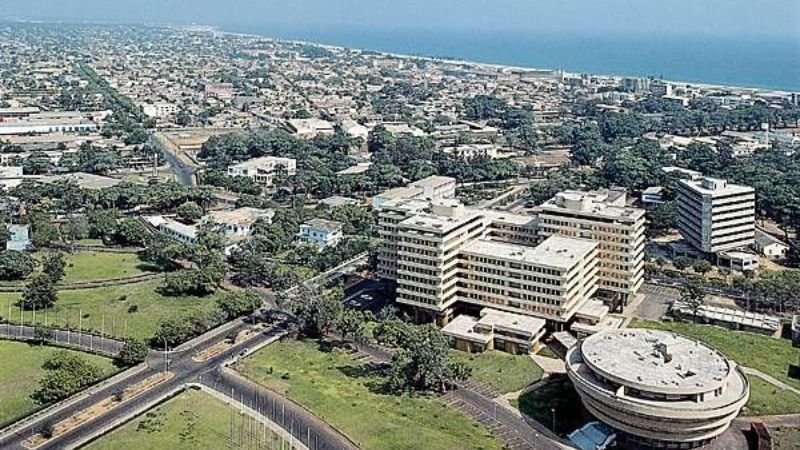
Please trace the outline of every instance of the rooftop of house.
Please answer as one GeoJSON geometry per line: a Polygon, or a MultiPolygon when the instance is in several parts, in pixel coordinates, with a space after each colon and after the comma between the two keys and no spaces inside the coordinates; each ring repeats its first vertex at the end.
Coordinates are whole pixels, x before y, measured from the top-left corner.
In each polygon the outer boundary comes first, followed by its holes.
{"type": "Polygon", "coordinates": [[[216,211],[210,212],[207,216],[208,219],[214,222],[224,224],[246,225],[247,226],[251,225],[261,218],[272,218],[275,214],[273,210],[262,209],[250,207],[243,207],[232,210],[216,211]]]}
{"type": "Polygon", "coordinates": [[[329,233],[333,233],[341,231],[343,224],[340,222],[316,218],[315,219],[311,219],[303,223],[300,227],[306,227],[313,230],[317,230],[324,231],[329,233]]]}

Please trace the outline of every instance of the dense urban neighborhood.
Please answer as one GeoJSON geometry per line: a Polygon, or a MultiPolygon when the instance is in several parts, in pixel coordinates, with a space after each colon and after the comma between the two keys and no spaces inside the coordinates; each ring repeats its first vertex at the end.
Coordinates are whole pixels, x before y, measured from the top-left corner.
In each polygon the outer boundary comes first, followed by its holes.
{"type": "Polygon", "coordinates": [[[5,244],[0,258],[0,449],[512,449],[797,449],[800,430],[800,93],[499,66],[447,59],[405,56],[228,33],[202,26],[74,25],[0,22],[0,233],[5,244]]]}

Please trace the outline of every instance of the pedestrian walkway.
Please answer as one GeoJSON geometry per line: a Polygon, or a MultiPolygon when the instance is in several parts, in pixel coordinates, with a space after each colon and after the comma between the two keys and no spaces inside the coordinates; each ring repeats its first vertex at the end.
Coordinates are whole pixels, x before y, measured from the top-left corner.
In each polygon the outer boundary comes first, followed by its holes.
{"type": "Polygon", "coordinates": [[[565,374],[566,370],[565,365],[563,360],[556,358],[552,358],[536,355],[531,355],[531,359],[547,374],[565,374]]]}
{"type": "Polygon", "coordinates": [[[784,390],[788,390],[799,395],[800,395],[800,390],[781,381],[776,379],[775,378],[756,369],[751,368],[747,367],[741,366],[744,373],[748,375],[755,376],[761,379],[766,382],[784,390]]]}

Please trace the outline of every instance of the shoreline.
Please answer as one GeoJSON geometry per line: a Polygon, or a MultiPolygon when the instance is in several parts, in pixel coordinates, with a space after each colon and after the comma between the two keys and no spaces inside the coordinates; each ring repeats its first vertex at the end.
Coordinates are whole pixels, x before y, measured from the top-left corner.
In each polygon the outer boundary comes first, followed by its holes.
{"type": "Polygon", "coordinates": [[[370,52],[389,57],[406,60],[419,60],[439,63],[461,65],[496,70],[508,70],[524,72],[550,73],[554,76],[560,72],[567,74],[595,76],[610,79],[633,78],[645,78],[662,81],[666,83],[709,89],[721,89],[747,91],[754,93],[768,93],[785,94],[800,93],[800,89],[795,90],[789,89],[772,88],[689,81],[636,75],[624,75],[604,74],[562,69],[542,68],[495,63],[489,63],[463,59],[409,54],[375,50],[366,48],[350,47],[313,41],[293,39],[288,39],[252,33],[229,31],[213,25],[207,25],[187,26],[176,25],[168,27],[178,29],[186,29],[239,37],[261,39],[292,44],[309,45],[338,50],[354,50],[370,52]]]}
{"type": "Polygon", "coordinates": [[[800,95],[800,85],[796,88],[780,88],[739,84],[723,84],[718,82],[692,81],[668,78],[660,78],[648,75],[618,74],[573,70],[514,65],[513,64],[484,62],[454,57],[436,56],[376,50],[362,47],[331,44],[318,41],[282,38],[272,35],[260,34],[252,32],[230,31],[216,25],[192,24],[191,25],[160,22],[119,23],[107,22],[83,21],[76,22],[66,21],[31,20],[7,18],[0,18],[0,23],[63,24],[75,24],[115,26],[138,26],[158,28],[164,28],[216,34],[294,44],[318,46],[323,48],[341,50],[356,50],[364,52],[369,52],[398,59],[427,61],[442,64],[463,65],[480,69],[501,70],[509,70],[521,72],[542,73],[549,73],[555,77],[559,72],[574,75],[586,75],[609,79],[634,78],[640,78],[658,80],[675,85],[680,85],[705,89],[714,89],[740,91],[751,93],[787,95],[795,93],[800,95]]]}

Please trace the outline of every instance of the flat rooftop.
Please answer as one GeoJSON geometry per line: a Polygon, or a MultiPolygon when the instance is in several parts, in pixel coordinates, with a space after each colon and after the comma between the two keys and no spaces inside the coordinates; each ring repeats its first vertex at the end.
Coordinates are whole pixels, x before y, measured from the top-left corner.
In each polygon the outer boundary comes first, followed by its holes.
{"type": "MultiPolygon", "coordinates": [[[[697,312],[697,317],[720,322],[724,322],[762,330],[772,332],[777,332],[781,327],[781,317],[744,311],[710,305],[702,305],[697,312]]],[[[676,300],[672,305],[673,310],[685,316],[694,316],[694,311],[687,303],[676,300]]]]}
{"type": "Polygon", "coordinates": [[[261,157],[255,158],[234,164],[233,167],[258,168],[262,166],[268,165],[279,164],[295,164],[296,160],[291,158],[287,158],[271,156],[261,157]]]}
{"type": "Polygon", "coordinates": [[[522,226],[529,225],[535,225],[538,221],[537,217],[532,215],[518,214],[502,211],[487,209],[469,209],[478,212],[493,221],[491,222],[510,224],[522,226]]]}
{"type": "Polygon", "coordinates": [[[226,224],[249,225],[253,224],[259,219],[263,217],[270,217],[274,216],[274,211],[270,210],[250,207],[243,207],[232,210],[215,211],[209,212],[207,217],[214,222],[226,224]]]}
{"type": "Polygon", "coordinates": [[[416,187],[423,188],[428,187],[435,188],[443,186],[449,184],[453,184],[457,181],[454,178],[442,176],[438,176],[434,175],[411,183],[407,186],[412,187],[416,187]]]}
{"type": "Polygon", "coordinates": [[[541,266],[566,270],[572,268],[576,263],[584,258],[598,246],[597,242],[554,235],[549,237],[536,247],[525,246],[487,240],[476,240],[468,244],[462,249],[462,253],[468,253],[541,266]]]}
{"type": "Polygon", "coordinates": [[[706,177],[700,179],[691,181],[685,180],[680,181],[680,184],[694,192],[704,195],[713,196],[723,196],[739,194],[754,194],[754,190],[752,187],[728,183],[726,180],[706,177]]]}
{"type": "Polygon", "coordinates": [[[575,191],[565,191],[558,194],[538,207],[537,210],[545,211],[568,212],[618,220],[623,220],[636,221],[645,216],[645,210],[643,209],[612,204],[603,197],[591,192],[575,191]]]}
{"type": "Polygon", "coordinates": [[[424,213],[415,215],[400,222],[399,226],[422,230],[440,234],[445,234],[479,215],[477,213],[469,211],[464,211],[463,213],[453,216],[437,215],[424,213]]]}
{"type": "Polygon", "coordinates": [[[592,369],[605,377],[639,389],[651,392],[668,392],[678,390],[682,392],[707,392],[723,385],[732,369],[731,365],[725,357],[715,350],[699,342],[665,331],[641,329],[624,329],[597,333],[584,340],[581,345],[582,358],[592,369]]]}

